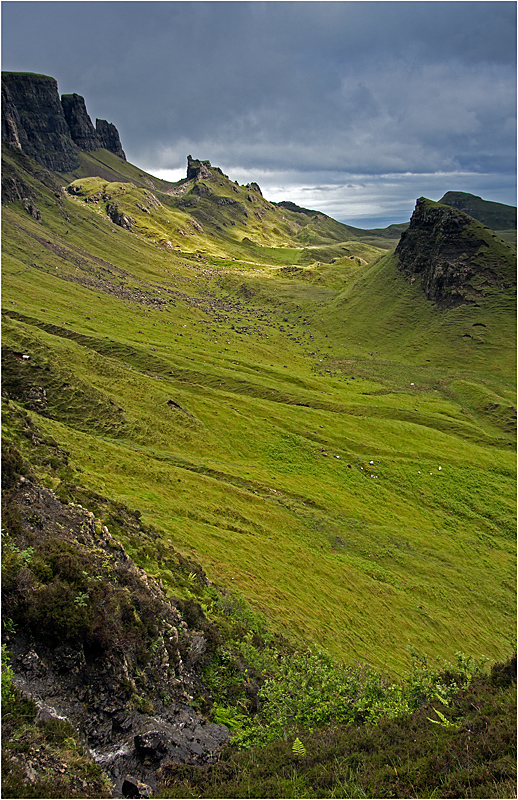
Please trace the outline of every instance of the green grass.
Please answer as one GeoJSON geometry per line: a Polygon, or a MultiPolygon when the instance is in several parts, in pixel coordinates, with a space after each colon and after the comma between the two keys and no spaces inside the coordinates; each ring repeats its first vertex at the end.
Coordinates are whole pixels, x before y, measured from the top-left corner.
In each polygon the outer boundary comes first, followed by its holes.
{"type": "MultiPolygon", "coordinates": [[[[486,298],[479,308],[437,309],[399,275],[390,254],[373,263],[378,251],[350,238],[342,243],[349,253],[332,264],[303,266],[308,243],[297,241],[302,213],[279,210],[220,177],[208,187],[217,197],[233,197],[241,206],[219,205],[201,196],[192,234],[185,238],[173,232],[195,212],[151,186],[162,205],[144,213],[145,187],[123,187],[111,177],[78,179],[93,194],[110,189],[123,211],[136,220],[134,232],[121,230],[108,219],[101,203],[54,195],[31,178],[40,195],[41,225],[14,203],[3,213],[3,345],[10,402],[25,406],[40,428],[70,453],[70,482],[142,511],[143,519],[161,531],[161,541],[200,562],[212,581],[235,589],[292,641],[319,645],[347,664],[362,661],[401,674],[407,645],[448,658],[457,650],[495,659],[507,656],[515,625],[515,509],[513,408],[515,387],[513,299],[505,293],[486,298]],[[251,213],[255,207],[265,209],[261,221],[251,213]],[[158,243],[164,235],[177,249],[158,243]],[[220,224],[219,239],[207,234],[220,224]]],[[[130,540],[124,543],[137,562],[168,584],[168,575],[156,553],[130,540]]],[[[317,233],[327,258],[339,254],[338,226],[324,221],[317,233]]],[[[67,482],[39,464],[39,477],[64,493],[67,482]]],[[[134,177],[136,169],[116,159],[112,165],[134,177]]],[[[6,415],[3,435],[16,435],[6,415]]]]}

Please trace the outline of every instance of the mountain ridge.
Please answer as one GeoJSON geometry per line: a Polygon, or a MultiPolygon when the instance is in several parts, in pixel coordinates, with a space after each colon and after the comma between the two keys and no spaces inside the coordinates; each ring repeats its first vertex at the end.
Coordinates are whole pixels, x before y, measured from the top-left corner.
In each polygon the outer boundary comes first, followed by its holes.
{"type": "MultiPolygon", "coordinates": [[[[117,128],[111,123],[98,119],[94,128],[86,108],[84,98],[76,93],[59,96],[57,81],[49,76],[30,73],[2,72],[2,141],[24,151],[45,166],[68,176],[79,169],[84,177],[100,175],[104,168],[83,156],[104,149],[126,162],[117,128]]],[[[455,206],[496,230],[516,229],[516,209],[500,203],[493,203],[468,193],[449,191],[438,202],[455,206]]],[[[389,240],[399,236],[405,223],[391,225],[384,229],[357,229],[345,223],[336,223],[346,225],[352,238],[362,237],[369,244],[379,244],[381,239],[387,239],[389,244],[397,244],[389,240]]],[[[187,181],[210,176],[210,169],[223,174],[219,168],[211,167],[210,162],[194,159],[189,155],[187,159],[187,181]]],[[[164,189],[176,185],[141,173],[138,177],[133,169],[132,180],[164,189]]],[[[322,213],[304,209],[289,201],[280,201],[276,206],[313,217],[322,213]]],[[[251,183],[248,187],[260,192],[258,185],[251,183]]],[[[185,181],[180,181],[176,186],[180,188],[185,181]]]]}
{"type": "Polygon", "coordinates": [[[449,205],[458,209],[471,216],[478,221],[497,231],[512,229],[516,229],[516,208],[508,205],[492,201],[484,200],[479,196],[459,191],[448,191],[438,202],[442,204],[449,205]]]}
{"type": "Polygon", "coordinates": [[[514,255],[511,245],[502,244],[496,253],[497,238],[487,227],[475,221],[472,216],[451,206],[419,198],[408,229],[403,233],[395,250],[399,269],[413,280],[421,274],[424,295],[432,301],[453,306],[463,303],[476,303],[487,292],[516,286],[514,255]]]}
{"type": "Polygon", "coordinates": [[[116,127],[104,120],[95,120],[98,128],[94,128],[87,113],[84,98],[76,94],[59,96],[57,80],[49,76],[29,73],[2,72],[2,141],[26,153],[43,166],[58,172],[67,172],[79,165],[78,155],[81,150],[96,150],[104,147],[125,160],[116,127]]]}

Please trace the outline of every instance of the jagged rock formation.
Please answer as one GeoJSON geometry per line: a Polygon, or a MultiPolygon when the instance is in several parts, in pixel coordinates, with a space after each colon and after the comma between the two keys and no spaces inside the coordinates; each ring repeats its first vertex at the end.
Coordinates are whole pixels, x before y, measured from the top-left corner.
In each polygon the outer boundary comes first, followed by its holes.
{"type": "Polygon", "coordinates": [[[245,187],[251,191],[259,193],[262,197],[262,192],[259,186],[256,182],[252,182],[248,184],[245,187]]]}
{"type": "Polygon", "coordinates": [[[69,128],[71,137],[75,143],[81,150],[92,151],[101,148],[100,140],[87,112],[85,102],[83,97],[75,93],[62,95],[61,101],[65,118],[69,128]]]}
{"type": "Polygon", "coordinates": [[[63,111],[58,92],[57,81],[52,77],[27,73],[2,73],[2,141],[22,151],[33,158],[41,165],[53,171],[62,172],[73,171],[78,165],[78,149],[72,139],[63,111]]]}
{"type": "Polygon", "coordinates": [[[408,229],[402,235],[394,254],[398,257],[398,269],[413,282],[421,275],[423,291],[428,299],[446,307],[476,302],[477,298],[493,289],[504,289],[515,284],[512,248],[500,239],[490,230],[460,210],[421,197],[417,201],[408,229]]]}
{"type": "Polygon", "coordinates": [[[191,155],[188,155],[187,180],[197,180],[210,179],[214,173],[218,173],[219,175],[223,175],[222,170],[218,167],[212,167],[210,161],[206,160],[202,161],[201,160],[193,159],[191,155]]]}
{"type": "Polygon", "coordinates": [[[126,156],[122,148],[118,131],[115,125],[102,119],[96,119],[96,130],[98,138],[100,142],[100,146],[115,154],[124,160],[126,160],[126,156]]]}
{"type": "Polygon", "coordinates": [[[93,151],[104,147],[125,160],[117,130],[114,125],[103,120],[96,120],[97,130],[93,125],[86,110],[84,98],[77,94],[63,95],[60,101],[56,79],[48,76],[29,73],[16,73],[2,72],[2,141],[32,157],[42,166],[57,172],[71,172],[79,166],[79,151],[93,151]]]}

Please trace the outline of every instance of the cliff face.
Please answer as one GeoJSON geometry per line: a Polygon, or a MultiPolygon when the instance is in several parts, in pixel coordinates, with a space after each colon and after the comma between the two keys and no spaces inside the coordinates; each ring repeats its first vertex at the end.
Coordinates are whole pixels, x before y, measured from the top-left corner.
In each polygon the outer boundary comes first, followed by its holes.
{"type": "Polygon", "coordinates": [[[507,288],[515,284],[512,249],[489,229],[461,211],[451,207],[433,202],[423,197],[418,199],[408,229],[403,234],[395,251],[399,270],[413,282],[420,276],[424,293],[428,299],[444,307],[476,302],[477,298],[489,291],[507,288]]]}
{"type": "Polygon", "coordinates": [[[113,124],[101,119],[96,119],[96,132],[100,142],[100,146],[110,151],[124,160],[126,160],[126,157],[121,145],[119,134],[117,128],[113,124]]]}
{"type": "Polygon", "coordinates": [[[75,143],[81,150],[90,151],[98,149],[102,146],[96,131],[87,112],[84,98],[79,95],[75,94],[62,95],[61,102],[65,118],[72,138],[75,143]]]}
{"type": "Polygon", "coordinates": [[[56,80],[52,77],[27,73],[14,73],[2,72],[2,141],[32,157],[42,166],[57,172],[71,172],[79,165],[78,155],[80,151],[91,151],[105,148],[125,159],[117,130],[114,125],[103,120],[97,120],[97,130],[93,125],[87,112],[83,97],[77,94],[65,95],[60,99],[56,80]]]}
{"type": "Polygon", "coordinates": [[[56,80],[49,76],[21,73],[2,73],[2,140],[33,158],[41,165],[53,171],[69,172],[78,166],[78,149],[71,137],[61,104],[56,80]]]}

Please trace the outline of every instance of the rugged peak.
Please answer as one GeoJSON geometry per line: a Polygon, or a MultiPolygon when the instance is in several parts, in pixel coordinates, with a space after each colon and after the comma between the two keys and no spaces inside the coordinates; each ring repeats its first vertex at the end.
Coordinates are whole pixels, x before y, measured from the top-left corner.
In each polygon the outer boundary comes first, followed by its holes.
{"type": "Polygon", "coordinates": [[[251,182],[246,185],[246,188],[250,191],[254,191],[258,193],[262,196],[262,192],[259,186],[256,182],[251,182]]]}
{"type": "Polygon", "coordinates": [[[56,80],[48,76],[29,73],[2,72],[2,141],[22,151],[47,169],[63,172],[72,171],[78,164],[78,149],[71,137],[60,100],[56,80]]]}
{"type": "Polygon", "coordinates": [[[209,160],[204,161],[193,159],[191,155],[187,155],[187,180],[193,179],[196,180],[202,178],[210,177],[211,164],[209,160]]]}
{"type": "Polygon", "coordinates": [[[504,289],[513,284],[513,261],[512,248],[489,229],[460,210],[421,197],[417,201],[408,229],[404,232],[395,251],[399,270],[413,282],[420,274],[426,298],[444,306],[453,306],[475,302],[478,297],[486,293],[486,287],[497,287],[504,289]]]}
{"type": "Polygon", "coordinates": [[[96,132],[101,144],[100,146],[110,151],[124,160],[126,160],[126,156],[122,148],[118,131],[115,125],[102,119],[96,119],[96,132]]]}
{"type": "Polygon", "coordinates": [[[75,93],[61,95],[61,101],[65,118],[69,128],[71,137],[77,146],[82,150],[90,151],[99,149],[103,146],[87,112],[85,102],[83,97],[75,93]]]}
{"type": "Polygon", "coordinates": [[[224,175],[219,167],[212,167],[210,161],[206,160],[202,161],[201,160],[193,159],[191,155],[188,155],[187,159],[188,163],[187,168],[187,180],[197,180],[210,179],[214,176],[214,172],[220,175],[224,175]]]}
{"type": "Polygon", "coordinates": [[[113,125],[103,120],[97,120],[97,130],[93,125],[86,109],[84,98],[77,94],[67,94],[59,97],[57,81],[52,77],[30,73],[2,72],[2,141],[26,154],[48,169],[64,173],[73,171],[79,164],[79,150],[90,151],[105,148],[125,159],[117,130],[113,125]]]}

